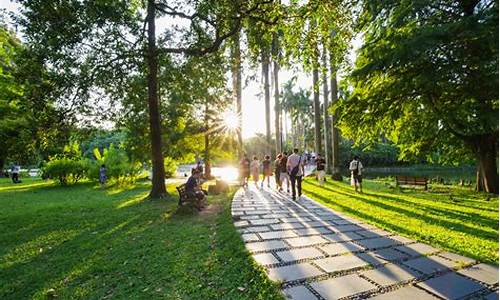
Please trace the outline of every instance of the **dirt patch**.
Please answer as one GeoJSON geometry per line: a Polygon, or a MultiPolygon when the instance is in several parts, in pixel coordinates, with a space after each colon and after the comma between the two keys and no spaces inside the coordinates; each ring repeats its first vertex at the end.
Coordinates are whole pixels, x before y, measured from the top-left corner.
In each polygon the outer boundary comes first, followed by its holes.
{"type": "Polygon", "coordinates": [[[204,208],[203,209],[203,210],[199,212],[199,215],[203,217],[206,217],[215,215],[221,212],[224,208],[222,204],[214,203],[216,204],[211,204],[204,208]]]}

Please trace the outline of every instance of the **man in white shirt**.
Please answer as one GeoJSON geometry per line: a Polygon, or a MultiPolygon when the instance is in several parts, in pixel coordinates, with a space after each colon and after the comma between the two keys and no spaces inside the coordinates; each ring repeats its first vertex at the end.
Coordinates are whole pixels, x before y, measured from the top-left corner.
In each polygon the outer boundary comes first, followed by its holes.
{"type": "Polygon", "coordinates": [[[351,172],[351,183],[355,188],[356,193],[358,190],[358,185],[360,193],[362,193],[362,172],[363,166],[359,159],[359,156],[355,155],[353,160],[350,164],[349,169],[351,172]]]}
{"type": "Polygon", "coordinates": [[[292,155],[289,156],[287,162],[287,170],[290,177],[292,189],[292,198],[295,202],[296,196],[296,185],[297,187],[298,196],[301,197],[302,192],[301,187],[302,178],[304,174],[304,165],[303,158],[297,153],[299,152],[297,148],[295,148],[292,155]]]}

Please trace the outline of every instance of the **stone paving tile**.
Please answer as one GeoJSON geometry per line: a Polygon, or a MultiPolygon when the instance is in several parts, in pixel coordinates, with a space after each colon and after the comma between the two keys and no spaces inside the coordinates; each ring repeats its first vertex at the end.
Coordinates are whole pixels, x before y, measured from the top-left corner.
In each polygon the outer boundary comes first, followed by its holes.
{"type": "Polygon", "coordinates": [[[302,263],[286,266],[268,269],[268,273],[270,278],[275,281],[292,281],[320,275],[324,273],[309,263],[302,263]]]}
{"type": "Polygon", "coordinates": [[[331,257],[316,260],[313,262],[326,272],[329,272],[327,273],[342,271],[369,265],[370,263],[355,255],[345,255],[341,256],[331,257]]]}
{"type": "Polygon", "coordinates": [[[389,264],[382,267],[361,273],[362,275],[379,284],[383,286],[386,286],[414,279],[420,275],[418,273],[406,267],[393,264],[389,264]]]}
{"type": "Polygon", "coordinates": [[[330,224],[326,222],[320,221],[311,221],[307,222],[304,222],[304,225],[307,227],[311,228],[320,227],[329,226],[330,224]]]}
{"type": "Polygon", "coordinates": [[[297,229],[293,230],[300,236],[314,235],[323,234],[332,234],[332,231],[328,229],[325,227],[314,227],[316,228],[311,228],[297,229]]]}
{"type": "Polygon", "coordinates": [[[418,256],[431,254],[439,251],[439,250],[433,247],[426,244],[420,243],[415,243],[417,244],[413,244],[396,247],[397,250],[402,251],[408,254],[413,257],[417,257],[418,256]]]}
{"type": "Polygon", "coordinates": [[[422,257],[414,259],[403,262],[404,265],[411,267],[425,274],[431,274],[436,272],[445,270],[450,269],[456,266],[457,264],[456,262],[450,261],[440,257],[436,256],[431,256],[429,257],[422,257]]]}
{"type": "Polygon", "coordinates": [[[471,267],[458,271],[458,273],[485,283],[491,285],[495,284],[499,282],[498,273],[498,268],[494,266],[482,263],[481,264],[475,265],[471,267]]]}
{"type": "Polygon", "coordinates": [[[240,232],[244,233],[248,233],[261,232],[269,231],[271,229],[267,226],[254,226],[250,227],[247,227],[240,230],[240,232]]]}
{"type": "Polygon", "coordinates": [[[248,210],[244,212],[248,215],[261,215],[270,214],[271,212],[272,211],[264,210],[248,210]]]}
{"type": "Polygon", "coordinates": [[[413,240],[402,236],[394,235],[395,236],[391,236],[390,238],[404,244],[412,243],[416,242],[413,240]]]}
{"type": "Polygon", "coordinates": [[[448,252],[443,252],[438,254],[439,256],[447,258],[459,263],[464,264],[471,264],[476,262],[476,260],[474,259],[459,255],[454,253],[448,252]]]}
{"type": "Polygon", "coordinates": [[[448,273],[448,274],[430,279],[423,282],[416,284],[420,287],[436,295],[446,299],[455,299],[463,297],[471,294],[485,288],[481,285],[471,280],[456,274],[457,273],[448,273]]]}
{"type": "Polygon", "coordinates": [[[345,232],[361,230],[362,228],[357,225],[343,225],[339,226],[332,226],[335,230],[336,232],[340,232],[344,233],[345,232]]]}
{"type": "Polygon", "coordinates": [[[379,258],[384,261],[393,261],[405,259],[409,258],[409,256],[408,255],[397,251],[391,248],[386,248],[388,249],[382,249],[371,252],[369,253],[374,255],[375,257],[379,258]]]}
{"type": "Polygon", "coordinates": [[[305,226],[301,223],[282,223],[280,224],[276,224],[270,225],[273,230],[277,230],[294,229],[305,228],[305,226]]]}
{"type": "Polygon", "coordinates": [[[335,219],[337,220],[333,220],[331,223],[335,225],[353,225],[355,224],[350,221],[343,219],[335,219]]]}
{"type": "Polygon", "coordinates": [[[298,300],[310,300],[317,299],[317,297],[303,285],[299,285],[301,286],[297,286],[289,288],[284,290],[284,293],[287,299],[298,300]]]}
{"type": "Polygon", "coordinates": [[[368,249],[375,249],[387,247],[392,246],[399,244],[399,242],[398,242],[386,237],[378,237],[380,238],[376,238],[359,240],[356,242],[368,249]]]}
{"type": "Polygon", "coordinates": [[[237,221],[233,223],[235,225],[233,226],[239,227],[248,226],[249,224],[249,222],[245,220],[241,221],[237,221]]]}
{"type": "Polygon", "coordinates": [[[310,219],[305,217],[289,217],[285,218],[280,218],[280,220],[284,223],[302,222],[310,221],[310,219]]]}
{"type": "Polygon", "coordinates": [[[265,232],[259,233],[260,237],[264,240],[273,239],[281,239],[294,237],[298,237],[298,235],[292,230],[286,230],[282,231],[275,231],[265,232]]]}
{"type": "Polygon", "coordinates": [[[440,299],[418,288],[411,286],[407,286],[393,291],[370,298],[372,300],[403,300],[407,299],[418,300],[437,300],[440,299]]]}
{"type": "Polygon", "coordinates": [[[323,253],[318,250],[315,248],[309,247],[311,248],[306,248],[294,249],[276,252],[277,255],[285,262],[297,261],[298,260],[312,258],[320,257],[324,257],[323,253]]]}
{"type": "Polygon", "coordinates": [[[268,241],[258,242],[246,243],[245,245],[247,249],[251,252],[267,251],[277,249],[283,248],[287,248],[287,246],[283,241],[279,240],[270,240],[268,241]]]}
{"type": "Polygon", "coordinates": [[[275,219],[258,219],[254,220],[249,220],[249,222],[253,225],[266,225],[279,223],[279,221],[275,219]]]}
{"type": "Polygon", "coordinates": [[[353,243],[347,242],[343,242],[345,243],[338,243],[330,244],[323,246],[320,247],[321,250],[327,253],[332,256],[350,252],[355,252],[364,250],[364,248],[353,243]]]}
{"type": "Polygon", "coordinates": [[[311,246],[314,245],[323,243],[327,243],[329,241],[319,236],[308,236],[306,237],[289,238],[284,240],[293,247],[311,246]]]}
{"type": "Polygon", "coordinates": [[[353,274],[345,276],[312,283],[311,287],[326,299],[337,299],[349,296],[368,291],[372,289],[376,288],[376,286],[358,276],[358,275],[353,274]]]}
{"type": "Polygon", "coordinates": [[[284,218],[288,218],[289,216],[289,214],[268,214],[266,215],[261,215],[261,218],[266,219],[273,219],[284,218]]]}
{"type": "Polygon", "coordinates": [[[324,235],[323,237],[333,242],[340,242],[356,240],[362,239],[362,237],[353,232],[349,232],[345,233],[340,233],[324,235]]]}
{"type": "Polygon", "coordinates": [[[259,241],[259,237],[256,234],[252,233],[248,233],[246,234],[242,234],[242,237],[245,242],[259,241]]]}
{"type": "Polygon", "coordinates": [[[239,217],[241,218],[239,219],[244,220],[249,220],[260,219],[260,216],[258,215],[244,215],[239,217]]]}
{"type": "Polygon", "coordinates": [[[259,254],[253,255],[253,257],[259,264],[264,265],[268,265],[275,264],[279,263],[279,261],[275,256],[270,253],[263,253],[259,254]]]}

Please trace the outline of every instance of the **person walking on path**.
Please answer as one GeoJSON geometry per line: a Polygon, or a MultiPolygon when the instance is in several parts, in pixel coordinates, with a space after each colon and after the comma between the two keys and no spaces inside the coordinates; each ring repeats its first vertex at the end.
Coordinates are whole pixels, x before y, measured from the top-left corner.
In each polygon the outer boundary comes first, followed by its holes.
{"type": "Polygon", "coordinates": [[[301,185],[303,176],[305,172],[304,171],[304,163],[301,155],[298,154],[299,150],[295,148],[292,155],[289,156],[287,162],[287,169],[290,176],[291,183],[292,189],[292,198],[295,202],[297,193],[296,192],[296,188],[300,199],[302,192],[301,185]]]}
{"type": "Polygon", "coordinates": [[[20,166],[16,164],[11,166],[11,172],[12,182],[16,184],[17,183],[21,183],[21,180],[19,178],[20,170],[20,166]]]}
{"type": "Polygon", "coordinates": [[[291,192],[290,191],[290,179],[287,168],[287,163],[288,157],[286,152],[283,152],[281,157],[280,160],[280,187],[279,191],[280,191],[284,190],[282,189],[283,181],[285,181],[286,179],[287,185],[287,193],[291,192]]]}
{"type": "Polygon", "coordinates": [[[267,154],[264,158],[264,161],[262,162],[263,170],[263,178],[261,184],[261,188],[263,188],[264,182],[266,179],[267,177],[267,186],[269,189],[270,185],[270,176],[272,176],[272,172],[270,156],[268,155],[267,154]]]}
{"type": "Polygon", "coordinates": [[[324,186],[325,172],[325,166],[326,162],[324,158],[320,155],[322,154],[318,154],[315,162],[316,164],[316,172],[318,181],[320,186],[324,186]]]}
{"type": "Polygon", "coordinates": [[[260,162],[257,157],[258,156],[253,156],[253,160],[250,165],[250,169],[254,182],[255,186],[258,187],[259,176],[260,162]]]}
{"type": "Polygon", "coordinates": [[[99,181],[101,185],[101,187],[104,187],[106,183],[107,178],[106,174],[107,170],[105,166],[105,164],[102,164],[99,170],[99,181]]]}
{"type": "Polygon", "coordinates": [[[244,152],[243,157],[240,162],[240,172],[241,186],[246,187],[248,187],[248,178],[250,175],[250,161],[245,153],[244,152]]]}
{"type": "Polygon", "coordinates": [[[355,191],[358,192],[358,185],[359,187],[359,192],[362,193],[362,172],[363,166],[359,158],[360,157],[356,155],[353,160],[350,164],[349,169],[351,172],[351,185],[355,186],[355,191]]]}
{"type": "Polygon", "coordinates": [[[279,154],[278,154],[274,162],[275,171],[275,175],[276,187],[277,189],[281,190],[280,170],[280,163],[282,155],[281,153],[279,154]]]}

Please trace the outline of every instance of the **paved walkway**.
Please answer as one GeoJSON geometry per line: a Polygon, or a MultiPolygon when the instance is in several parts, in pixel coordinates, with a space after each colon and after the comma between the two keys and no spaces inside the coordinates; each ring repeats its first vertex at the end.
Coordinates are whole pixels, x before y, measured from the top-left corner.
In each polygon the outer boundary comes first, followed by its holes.
{"type": "Polygon", "coordinates": [[[377,228],[329,209],[304,196],[296,202],[291,201],[289,194],[276,192],[269,189],[260,190],[252,186],[247,191],[240,189],[235,195],[232,205],[232,212],[234,224],[240,232],[248,250],[252,253],[255,260],[266,268],[271,279],[283,283],[283,291],[289,299],[395,299],[498,299],[498,268],[486,264],[482,264],[472,259],[444,251],[377,228]]]}

